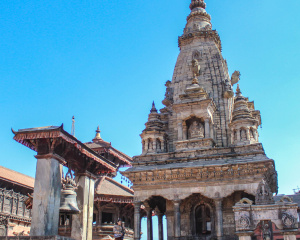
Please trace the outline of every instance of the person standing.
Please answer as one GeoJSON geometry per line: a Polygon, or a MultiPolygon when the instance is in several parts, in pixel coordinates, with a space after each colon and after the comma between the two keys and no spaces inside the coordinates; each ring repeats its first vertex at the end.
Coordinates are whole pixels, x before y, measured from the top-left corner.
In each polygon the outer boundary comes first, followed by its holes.
{"type": "Polygon", "coordinates": [[[125,232],[123,226],[122,227],[122,223],[121,219],[118,219],[117,223],[115,224],[113,229],[114,235],[115,240],[123,240],[125,232]]]}

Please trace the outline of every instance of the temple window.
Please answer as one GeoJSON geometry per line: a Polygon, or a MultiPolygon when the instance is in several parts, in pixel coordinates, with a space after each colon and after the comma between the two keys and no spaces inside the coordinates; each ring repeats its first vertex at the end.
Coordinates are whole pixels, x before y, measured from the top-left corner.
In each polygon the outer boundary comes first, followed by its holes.
{"type": "Polygon", "coordinates": [[[207,235],[211,234],[212,229],[211,228],[211,213],[210,209],[207,205],[203,204],[200,204],[195,210],[196,234],[199,235],[207,235]]]}
{"type": "Polygon", "coordinates": [[[64,213],[60,213],[59,227],[60,226],[71,226],[71,215],[69,214],[64,213]]]}

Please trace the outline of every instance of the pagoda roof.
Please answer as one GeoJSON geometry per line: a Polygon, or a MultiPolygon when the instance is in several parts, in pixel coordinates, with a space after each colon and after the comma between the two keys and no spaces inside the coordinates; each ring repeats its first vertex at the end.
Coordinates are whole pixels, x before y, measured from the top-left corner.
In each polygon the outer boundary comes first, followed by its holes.
{"type": "Polygon", "coordinates": [[[105,141],[101,139],[100,141],[98,140],[93,142],[89,142],[85,143],[86,146],[95,151],[97,151],[97,150],[106,152],[117,158],[124,164],[121,165],[125,166],[129,166],[128,167],[132,165],[132,161],[133,161],[131,157],[125,154],[112,146],[111,143],[105,141]]]}
{"type": "Polygon", "coordinates": [[[28,189],[33,190],[34,186],[34,178],[33,178],[29,176],[1,166],[0,167],[0,180],[14,184],[19,186],[24,187],[28,189]]]}
{"type": "Polygon", "coordinates": [[[133,202],[134,192],[133,190],[129,188],[109,177],[102,177],[97,180],[95,184],[95,201],[105,202],[126,203],[131,203],[133,202]]]}
{"type": "Polygon", "coordinates": [[[63,129],[63,124],[60,126],[52,126],[33,128],[21,129],[17,131],[12,130],[15,135],[13,139],[27,147],[37,152],[38,152],[40,145],[43,144],[50,152],[50,145],[54,148],[53,152],[61,159],[63,164],[70,163],[74,165],[78,168],[84,168],[86,165],[91,166],[87,170],[92,173],[98,174],[97,170],[104,172],[115,172],[117,167],[114,163],[105,158],[94,151],[70,134],[63,129]],[[67,157],[69,153],[70,157],[67,157]]]}

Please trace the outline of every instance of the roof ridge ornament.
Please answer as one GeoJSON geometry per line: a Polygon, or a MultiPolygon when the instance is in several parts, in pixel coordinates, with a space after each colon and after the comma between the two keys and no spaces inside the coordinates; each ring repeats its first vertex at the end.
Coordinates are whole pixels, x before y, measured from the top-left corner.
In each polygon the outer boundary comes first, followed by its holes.
{"type": "Polygon", "coordinates": [[[190,9],[193,10],[195,8],[200,7],[204,9],[206,8],[206,2],[205,4],[204,0],[192,0],[190,5],[190,9]]]}

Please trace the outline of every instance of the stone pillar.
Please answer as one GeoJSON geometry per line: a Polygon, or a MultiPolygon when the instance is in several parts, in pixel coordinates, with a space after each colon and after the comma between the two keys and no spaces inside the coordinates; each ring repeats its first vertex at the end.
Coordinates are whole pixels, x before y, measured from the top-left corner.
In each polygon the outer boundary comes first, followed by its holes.
{"type": "Polygon", "coordinates": [[[145,149],[143,150],[147,151],[149,148],[148,149],[149,139],[146,139],[145,142],[145,149]]]}
{"type": "Polygon", "coordinates": [[[240,135],[241,131],[242,130],[238,129],[236,130],[237,136],[237,142],[240,142],[241,140],[241,133],[240,135]]]}
{"type": "Polygon", "coordinates": [[[157,214],[158,220],[158,235],[159,239],[158,237],[159,240],[163,240],[163,213],[159,213],[157,214]]]}
{"type": "Polygon", "coordinates": [[[134,202],[134,240],[140,240],[141,224],[141,219],[140,212],[141,202],[134,202]]]}
{"type": "Polygon", "coordinates": [[[147,213],[147,240],[153,240],[153,233],[152,218],[152,209],[149,207],[145,209],[147,213]]]}
{"type": "Polygon", "coordinates": [[[94,188],[95,178],[91,174],[87,173],[79,174],[76,178],[78,184],[77,195],[77,200],[78,206],[80,210],[80,213],[72,216],[72,223],[71,238],[78,240],[92,240],[93,220],[94,195],[94,188]]]}
{"type": "Polygon", "coordinates": [[[187,140],[187,126],[185,122],[183,125],[183,140],[187,140]]]}
{"type": "Polygon", "coordinates": [[[296,236],[297,232],[298,231],[294,232],[288,232],[284,233],[284,240],[295,240],[298,238],[296,236]]]}
{"type": "Polygon", "coordinates": [[[246,130],[246,136],[247,140],[250,140],[250,129],[248,127],[246,130]]]}
{"type": "Polygon", "coordinates": [[[215,200],[216,212],[216,233],[218,240],[221,240],[223,235],[223,222],[222,205],[222,200],[221,198],[219,199],[215,199],[214,202],[215,200]]]}
{"type": "Polygon", "coordinates": [[[182,140],[183,138],[183,129],[182,122],[179,122],[178,125],[178,140],[182,140]]]}
{"type": "Polygon", "coordinates": [[[210,138],[210,130],[209,119],[205,119],[205,138],[210,138]]]}
{"type": "Polygon", "coordinates": [[[174,203],[174,224],[175,234],[175,238],[174,238],[175,240],[180,239],[181,233],[181,223],[180,206],[180,200],[175,200],[174,203]]]}
{"type": "Polygon", "coordinates": [[[59,212],[60,202],[61,188],[62,166],[59,162],[64,160],[57,155],[51,154],[45,155],[39,155],[35,156],[37,159],[36,171],[34,187],[34,194],[32,212],[32,218],[30,236],[45,236],[58,235],[59,212]]]}
{"type": "Polygon", "coordinates": [[[174,232],[174,211],[168,211],[164,214],[166,214],[167,224],[167,238],[168,240],[172,239],[173,240],[174,232]]]}

